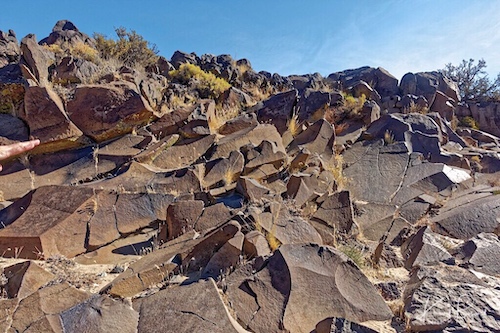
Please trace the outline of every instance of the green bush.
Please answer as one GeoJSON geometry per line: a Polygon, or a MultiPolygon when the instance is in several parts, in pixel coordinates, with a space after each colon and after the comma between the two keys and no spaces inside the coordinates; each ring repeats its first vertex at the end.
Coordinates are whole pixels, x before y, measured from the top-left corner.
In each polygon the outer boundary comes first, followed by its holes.
{"type": "Polygon", "coordinates": [[[129,33],[125,28],[121,27],[114,30],[118,36],[118,40],[108,39],[104,35],[97,33],[94,34],[94,38],[96,42],[96,47],[101,57],[106,60],[113,58],[115,58],[123,62],[123,64],[130,67],[139,66],[145,67],[154,64],[158,58],[158,51],[155,45],[148,42],[140,35],[133,30],[132,29],[129,33]]]}
{"type": "Polygon", "coordinates": [[[222,93],[232,86],[227,81],[212,74],[204,71],[199,67],[193,64],[184,63],[186,64],[181,64],[178,70],[173,70],[169,72],[169,76],[173,79],[183,84],[187,84],[191,82],[194,82],[195,87],[202,98],[206,98],[210,97],[215,98],[219,97],[222,93]]]}
{"type": "Polygon", "coordinates": [[[479,130],[479,124],[474,118],[470,116],[465,116],[467,117],[463,117],[460,121],[460,124],[465,127],[468,127],[474,129],[479,130]]]}

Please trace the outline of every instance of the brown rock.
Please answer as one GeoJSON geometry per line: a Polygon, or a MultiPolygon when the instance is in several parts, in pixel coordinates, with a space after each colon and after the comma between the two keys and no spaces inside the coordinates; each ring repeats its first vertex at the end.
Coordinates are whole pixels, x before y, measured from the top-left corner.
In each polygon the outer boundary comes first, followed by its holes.
{"type": "Polygon", "coordinates": [[[32,261],[27,261],[3,268],[3,273],[8,280],[7,284],[4,287],[8,297],[13,298],[23,299],[33,293],[56,277],[54,275],[46,271],[32,261]]]}
{"type": "Polygon", "coordinates": [[[260,225],[265,230],[275,238],[282,244],[288,244],[311,243],[321,244],[323,242],[321,237],[311,224],[299,216],[294,216],[283,206],[276,204],[276,208],[272,209],[271,212],[266,212],[261,214],[256,217],[256,223],[260,225]]]}
{"type": "Polygon", "coordinates": [[[401,247],[401,252],[405,261],[405,268],[409,270],[415,266],[433,265],[442,262],[453,262],[451,255],[438,240],[436,235],[432,232],[430,228],[426,226],[421,228],[404,243],[401,247]]]}
{"type": "Polygon", "coordinates": [[[243,251],[248,258],[253,258],[261,256],[266,256],[271,253],[268,243],[264,235],[256,230],[253,230],[248,233],[245,236],[243,247],[243,251]]]}
{"type": "Polygon", "coordinates": [[[240,272],[227,279],[229,299],[238,318],[246,328],[256,332],[312,332],[318,323],[328,317],[341,317],[354,322],[361,322],[369,320],[385,320],[391,318],[391,312],[374,287],[357,267],[344,255],[333,248],[310,244],[282,245],[256,274],[240,272]],[[308,306],[303,306],[306,299],[308,306]]]}
{"type": "Polygon", "coordinates": [[[234,151],[240,150],[240,148],[248,144],[251,144],[255,147],[260,145],[264,141],[268,141],[275,144],[278,151],[285,151],[281,137],[277,130],[272,125],[266,124],[260,124],[254,128],[248,128],[228,135],[218,141],[213,154],[210,158],[214,159],[224,157],[228,157],[231,152],[234,151]]]}
{"type": "MultiPolygon", "coordinates": [[[[35,35],[29,34],[22,39],[20,47],[22,52],[22,59],[25,64],[36,80],[36,84],[41,86],[45,86],[48,82],[48,70],[50,57],[48,52],[44,50],[42,46],[38,45],[35,35]]],[[[27,76],[26,79],[30,79],[27,76]]]]}
{"type": "Polygon", "coordinates": [[[349,191],[343,191],[322,197],[316,201],[321,204],[318,209],[313,215],[312,219],[318,220],[333,228],[337,231],[344,233],[350,232],[354,222],[352,205],[349,191]]]}
{"type": "Polygon", "coordinates": [[[100,188],[107,190],[118,192],[137,192],[141,193],[150,192],[179,195],[193,193],[197,193],[201,191],[201,186],[197,174],[193,170],[183,169],[171,171],[159,170],[147,165],[135,162],[132,162],[129,167],[124,169],[122,173],[113,178],[103,180],[97,183],[100,188]]]}
{"type": "Polygon", "coordinates": [[[55,255],[74,256],[85,251],[85,241],[87,230],[87,224],[91,217],[94,196],[94,192],[89,188],[58,186],[47,186],[30,193],[1,212],[0,220],[7,226],[0,230],[0,251],[4,256],[34,259],[55,255]]]}
{"type": "Polygon", "coordinates": [[[138,327],[138,333],[175,332],[181,333],[204,332],[222,333],[239,332],[244,332],[235,321],[231,320],[227,311],[220,297],[216,286],[211,278],[207,281],[202,281],[185,286],[181,286],[170,289],[163,290],[151,296],[140,300],[138,305],[140,316],[138,327]]]}
{"type": "Polygon", "coordinates": [[[153,111],[144,98],[134,90],[133,86],[126,82],[122,82],[105,85],[82,85],[77,87],[74,94],[74,98],[67,103],[67,110],[69,117],[84,134],[99,142],[107,140],[131,131],[135,127],[143,125],[154,118],[153,111]]]}
{"type": "Polygon", "coordinates": [[[245,173],[248,173],[255,168],[265,164],[273,164],[276,169],[280,169],[283,165],[287,163],[287,156],[285,150],[279,150],[278,146],[268,141],[262,141],[258,146],[250,149],[246,153],[246,158],[247,162],[245,165],[245,173]]]}
{"type": "Polygon", "coordinates": [[[203,201],[197,200],[187,200],[185,201],[179,201],[170,205],[167,210],[166,215],[166,220],[167,224],[168,240],[171,240],[178,237],[183,234],[193,229],[198,219],[201,215],[204,207],[203,201]]]}
{"type": "Polygon", "coordinates": [[[164,169],[178,169],[189,166],[192,164],[207,152],[214,142],[215,135],[209,135],[198,139],[188,139],[176,144],[176,145],[170,147],[163,151],[153,160],[152,165],[164,169]]]}
{"type": "Polygon", "coordinates": [[[202,183],[205,188],[219,187],[221,185],[228,185],[236,181],[239,177],[242,171],[244,166],[245,160],[242,154],[238,151],[234,151],[230,153],[229,158],[223,158],[211,161],[205,164],[205,175],[202,183]]]}
{"type": "Polygon", "coordinates": [[[97,295],[87,300],[62,312],[60,316],[64,332],[81,333],[95,332],[96,333],[133,333],[137,332],[137,327],[139,318],[139,314],[128,304],[122,300],[115,300],[106,295],[97,295]]]}
{"type": "Polygon", "coordinates": [[[246,129],[251,128],[255,128],[258,124],[257,118],[255,113],[244,113],[226,122],[217,130],[220,135],[227,135],[246,129]]]}
{"type": "Polygon", "coordinates": [[[175,110],[171,112],[164,115],[156,121],[148,126],[148,129],[159,139],[169,135],[178,133],[179,129],[186,123],[189,116],[194,110],[197,107],[193,105],[194,106],[183,107],[175,110]]]}
{"type": "Polygon", "coordinates": [[[20,116],[27,124],[30,129],[30,135],[41,140],[41,146],[37,150],[50,151],[59,150],[72,148],[78,145],[77,139],[83,135],[83,134],[68,118],[64,110],[63,102],[57,94],[50,89],[36,86],[27,88],[24,100],[25,110],[20,116]]]}
{"type": "Polygon", "coordinates": [[[32,294],[20,301],[18,306],[12,316],[12,321],[11,328],[17,332],[29,332],[28,328],[33,332],[62,332],[61,323],[58,314],[89,298],[89,294],[85,292],[75,289],[65,282],[57,284],[53,284],[45,287],[32,294]]]}
{"type": "Polygon", "coordinates": [[[201,232],[206,232],[219,227],[224,224],[230,219],[232,215],[231,213],[224,203],[217,203],[217,204],[205,207],[202,214],[196,222],[194,226],[194,230],[201,232]]]}
{"type": "Polygon", "coordinates": [[[208,233],[204,236],[200,238],[196,238],[194,232],[189,232],[173,240],[166,243],[159,249],[145,256],[139,260],[131,264],[127,270],[121,274],[107,286],[102,290],[108,292],[112,295],[123,297],[131,297],[159,283],[164,282],[167,277],[174,273],[179,274],[182,266],[182,274],[188,274],[194,272],[198,273],[207,265],[211,258],[213,253],[215,253],[230,239],[240,230],[240,226],[235,222],[229,222],[220,228],[208,233]]]}
{"type": "Polygon", "coordinates": [[[296,137],[290,144],[286,150],[290,153],[296,153],[301,149],[306,149],[309,153],[321,155],[325,160],[329,160],[333,154],[333,146],[335,138],[335,133],[332,125],[322,118],[310,126],[296,137]]]}
{"type": "Polygon", "coordinates": [[[211,277],[215,279],[219,276],[227,274],[229,270],[235,268],[241,258],[242,249],[245,236],[241,232],[237,232],[234,237],[230,239],[213,255],[208,263],[204,269],[202,273],[202,277],[205,278],[211,277]]]}
{"type": "Polygon", "coordinates": [[[261,123],[270,123],[274,125],[280,134],[283,134],[287,129],[288,122],[292,115],[294,105],[296,104],[297,98],[297,90],[291,90],[286,92],[275,94],[267,100],[263,102],[259,109],[255,107],[258,121],[261,123]]]}
{"type": "Polygon", "coordinates": [[[251,202],[262,202],[262,198],[263,198],[270,193],[270,189],[265,186],[261,184],[256,180],[251,178],[245,177],[239,177],[237,185],[236,190],[244,196],[245,198],[251,202]]]}

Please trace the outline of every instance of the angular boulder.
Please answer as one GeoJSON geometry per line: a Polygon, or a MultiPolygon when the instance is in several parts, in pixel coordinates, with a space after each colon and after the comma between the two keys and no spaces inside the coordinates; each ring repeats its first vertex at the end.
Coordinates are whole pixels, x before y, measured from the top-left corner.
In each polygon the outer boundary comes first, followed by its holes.
{"type": "Polygon", "coordinates": [[[491,332],[500,331],[500,323],[498,319],[500,312],[498,301],[500,297],[500,291],[486,283],[467,270],[456,266],[447,266],[442,264],[438,266],[421,267],[412,271],[403,296],[405,303],[405,315],[407,324],[412,331],[434,331],[451,332],[456,331],[491,332]]]}
{"type": "Polygon", "coordinates": [[[99,142],[107,140],[131,131],[135,127],[145,124],[154,118],[153,111],[147,102],[141,95],[136,92],[134,87],[129,82],[119,82],[117,83],[102,85],[81,85],[76,88],[73,98],[67,104],[67,112],[70,119],[84,134],[99,142]]]}
{"type": "Polygon", "coordinates": [[[178,333],[209,332],[218,333],[245,332],[230,316],[220,296],[217,288],[212,279],[164,290],[163,290],[151,296],[138,300],[134,306],[138,309],[140,316],[137,333],[143,333],[178,332],[178,333]]]}
{"type": "Polygon", "coordinates": [[[78,145],[78,140],[83,134],[68,118],[64,109],[63,102],[55,92],[48,88],[33,86],[35,87],[28,87],[26,91],[24,100],[25,110],[20,116],[26,123],[30,130],[30,135],[41,140],[41,147],[36,148],[39,150],[45,146],[44,150],[52,151],[73,148],[78,145]]]}
{"type": "Polygon", "coordinates": [[[352,261],[336,249],[312,244],[288,244],[280,247],[266,262],[263,268],[254,274],[240,272],[227,279],[228,288],[227,294],[238,319],[244,327],[256,332],[312,332],[318,323],[329,317],[341,317],[357,323],[369,320],[386,320],[392,317],[391,312],[375,288],[352,261]],[[303,306],[306,299],[308,306],[303,306]]]}

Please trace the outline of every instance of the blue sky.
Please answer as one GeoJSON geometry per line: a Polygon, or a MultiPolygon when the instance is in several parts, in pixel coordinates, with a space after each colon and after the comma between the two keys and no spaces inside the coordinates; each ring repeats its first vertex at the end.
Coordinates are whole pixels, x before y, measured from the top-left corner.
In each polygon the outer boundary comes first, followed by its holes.
{"type": "Polygon", "coordinates": [[[456,64],[463,59],[486,59],[489,76],[493,79],[500,70],[500,1],[492,0],[358,0],[314,0],[306,1],[293,0],[251,1],[231,0],[211,1],[205,0],[105,1],[88,0],[82,1],[27,0],[3,2],[0,17],[0,30],[14,29],[19,40],[30,32],[36,34],[38,40],[48,36],[56,22],[61,19],[70,19],[81,31],[91,35],[97,31],[115,39],[114,28],[121,26],[135,30],[147,40],[156,44],[162,55],[169,59],[175,50],[198,53],[229,54],[236,59],[247,58],[256,71],[264,70],[284,75],[320,72],[324,76],[334,72],[364,66],[383,67],[399,79],[407,72],[431,71],[442,67],[449,62],[456,64]]]}

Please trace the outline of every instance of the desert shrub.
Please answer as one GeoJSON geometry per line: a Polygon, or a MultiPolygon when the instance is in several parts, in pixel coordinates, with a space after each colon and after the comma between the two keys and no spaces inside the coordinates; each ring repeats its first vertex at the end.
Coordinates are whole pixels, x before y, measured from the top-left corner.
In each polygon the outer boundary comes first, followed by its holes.
{"type": "Polygon", "coordinates": [[[479,124],[474,118],[470,116],[467,116],[460,119],[460,125],[466,127],[467,127],[478,130],[479,128],[479,124]]]}
{"type": "Polygon", "coordinates": [[[412,100],[409,105],[409,106],[404,109],[405,113],[414,113],[427,114],[430,108],[423,106],[417,104],[412,100]]]}
{"type": "Polygon", "coordinates": [[[354,262],[359,268],[363,268],[366,264],[366,259],[364,254],[362,250],[355,246],[342,246],[338,249],[342,252],[354,262]]]}
{"type": "Polygon", "coordinates": [[[154,64],[158,58],[158,51],[155,44],[151,44],[143,38],[143,37],[133,30],[129,31],[122,27],[114,29],[119,40],[108,39],[105,35],[98,33],[93,34],[96,42],[96,48],[100,55],[100,57],[106,60],[113,58],[119,59],[125,65],[131,67],[139,66],[144,67],[154,64]]]}
{"type": "Polygon", "coordinates": [[[203,99],[208,97],[215,98],[219,97],[222,93],[232,86],[225,80],[214,75],[214,74],[203,71],[200,67],[193,64],[184,63],[186,64],[181,64],[178,70],[173,70],[169,72],[169,76],[183,84],[193,83],[195,88],[203,99]]]}
{"type": "Polygon", "coordinates": [[[94,62],[94,63],[98,60],[99,53],[96,49],[89,45],[82,42],[79,42],[69,48],[69,53],[75,57],[83,59],[94,62]]]}

